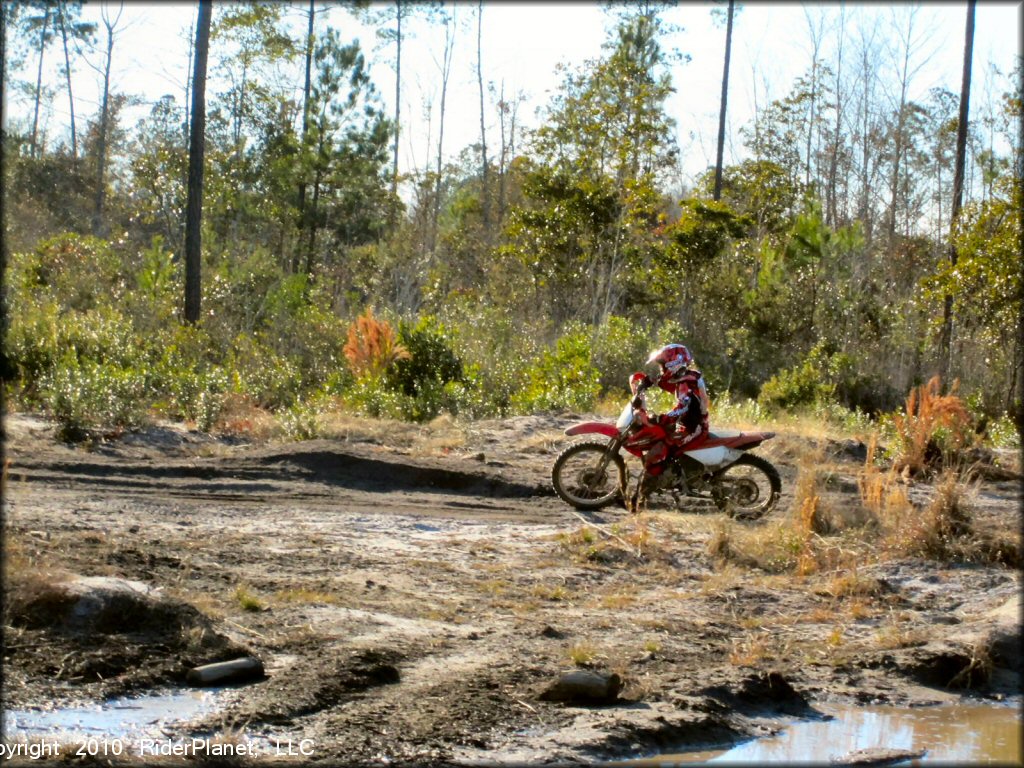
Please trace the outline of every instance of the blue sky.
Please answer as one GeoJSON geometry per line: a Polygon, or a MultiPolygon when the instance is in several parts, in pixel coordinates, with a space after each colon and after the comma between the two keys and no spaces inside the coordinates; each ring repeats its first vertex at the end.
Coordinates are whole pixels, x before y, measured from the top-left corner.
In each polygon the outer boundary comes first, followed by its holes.
{"type": "MultiPolygon", "coordinates": [[[[555,72],[558,62],[576,65],[599,54],[609,20],[598,3],[499,3],[485,4],[483,18],[483,76],[510,95],[520,90],[528,97],[518,114],[520,126],[536,126],[536,109],[546,104],[562,78],[555,72]]],[[[827,24],[838,22],[840,4],[747,2],[735,21],[728,132],[734,137],[753,114],[755,101],[762,108],[772,99],[782,97],[810,62],[809,21],[816,24],[823,13],[827,24]]],[[[669,105],[677,121],[685,178],[691,178],[714,161],[725,30],[712,24],[709,3],[682,2],[665,17],[683,29],[667,41],[690,56],[690,62],[673,67],[672,76],[677,91],[669,105]]],[[[187,36],[196,4],[126,2],[114,55],[114,88],[152,101],[169,92],[182,102],[187,66],[187,36]]],[[[406,169],[426,166],[436,149],[437,108],[428,119],[426,102],[439,103],[441,38],[439,31],[412,22],[403,55],[403,117],[409,120],[401,146],[400,164],[406,169]]],[[[912,99],[935,85],[959,92],[966,4],[952,2],[920,6],[916,20],[921,39],[918,57],[922,66],[913,80],[912,99]]],[[[476,2],[456,4],[456,14],[466,25],[455,45],[445,130],[445,153],[452,155],[479,138],[479,104],[476,75],[476,2]]],[[[1008,72],[1019,49],[1020,2],[978,2],[975,34],[973,108],[979,108],[985,91],[997,92],[989,76],[989,63],[1008,72]]],[[[389,109],[393,108],[394,76],[387,49],[376,49],[374,30],[358,27],[342,10],[332,10],[328,22],[341,29],[343,37],[356,36],[371,53],[373,77],[389,109]]],[[[90,118],[96,111],[99,75],[81,64],[75,74],[78,119],[90,118]]],[[[855,14],[875,14],[884,29],[894,28],[910,4],[846,5],[847,30],[852,30],[855,14]]],[[[59,92],[46,119],[51,136],[60,133],[67,121],[67,102],[59,92]]],[[[47,71],[57,79],[61,62],[57,48],[48,53],[47,71]]],[[[726,148],[726,163],[739,158],[744,148],[737,143],[726,148]]],[[[8,101],[9,114],[25,118],[26,104],[8,101]]],[[[497,121],[492,118],[487,125],[491,147],[497,144],[497,121]]],[[[86,17],[98,18],[103,2],[86,4],[86,17]]],[[[302,2],[290,12],[298,26],[305,23],[302,2]]],[[[828,56],[837,34],[825,33],[823,54],[828,56]]],[[[107,3],[113,14],[118,4],[107,3]]]]}

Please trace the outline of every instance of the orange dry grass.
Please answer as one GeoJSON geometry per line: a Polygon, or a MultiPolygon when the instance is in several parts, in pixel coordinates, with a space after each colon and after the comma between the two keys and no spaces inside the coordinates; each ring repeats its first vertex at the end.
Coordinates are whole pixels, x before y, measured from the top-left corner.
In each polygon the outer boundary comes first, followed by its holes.
{"type": "Polygon", "coordinates": [[[877,438],[873,435],[869,441],[867,457],[864,468],[858,478],[858,486],[864,507],[882,522],[898,519],[912,509],[912,505],[903,486],[898,483],[898,476],[893,470],[883,473],[876,465],[874,460],[877,447],[877,438]]]}
{"type": "Polygon", "coordinates": [[[894,414],[893,423],[900,441],[901,451],[894,463],[894,469],[898,472],[918,473],[925,469],[939,451],[936,442],[937,433],[943,429],[948,431],[950,443],[948,447],[958,448],[965,442],[969,433],[970,418],[962,401],[956,394],[959,382],[955,381],[947,395],[941,395],[941,379],[935,376],[925,384],[912,389],[906,401],[905,414],[894,414]]]}
{"type": "Polygon", "coordinates": [[[372,307],[368,307],[349,328],[347,342],[343,348],[343,352],[354,375],[358,378],[379,378],[395,361],[409,358],[409,353],[397,340],[394,328],[385,320],[379,320],[374,316],[372,307]]]}

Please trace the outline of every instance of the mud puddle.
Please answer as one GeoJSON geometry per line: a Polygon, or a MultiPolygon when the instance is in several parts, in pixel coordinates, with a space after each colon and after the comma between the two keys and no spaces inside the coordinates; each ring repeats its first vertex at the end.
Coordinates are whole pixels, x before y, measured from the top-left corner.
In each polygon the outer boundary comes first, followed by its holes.
{"type": "Polygon", "coordinates": [[[170,731],[187,722],[210,715],[218,709],[224,694],[220,689],[195,690],[189,689],[175,690],[171,689],[139,696],[128,696],[111,699],[104,702],[46,709],[14,709],[3,713],[3,730],[7,741],[42,739],[48,742],[67,743],[96,739],[122,742],[127,747],[146,739],[165,738],[170,731]]]}
{"type": "Polygon", "coordinates": [[[911,752],[926,751],[923,757],[902,762],[909,766],[932,763],[953,764],[1018,764],[1022,763],[1021,701],[1010,703],[989,703],[969,702],[922,707],[822,705],[817,708],[832,719],[796,722],[772,736],[745,742],[729,749],[658,755],[637,760],[616,762],[606,765],[638,767],[681,765],[699,763],[823,763],[862,749],[881,748],[911,752]]]}

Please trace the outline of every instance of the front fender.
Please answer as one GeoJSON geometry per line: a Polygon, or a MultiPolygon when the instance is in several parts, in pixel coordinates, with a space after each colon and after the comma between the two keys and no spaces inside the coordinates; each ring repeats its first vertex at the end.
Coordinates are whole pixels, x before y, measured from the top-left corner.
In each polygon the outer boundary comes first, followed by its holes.
{"type": "Polygon", "coordinates": [[[584,422],[572,426],[564,430],[565,434],[571,436],[583,434],[599,434],[609,437],[614,437],[618,435],[618,430],[614,425],[600,422],[584,422]]]}

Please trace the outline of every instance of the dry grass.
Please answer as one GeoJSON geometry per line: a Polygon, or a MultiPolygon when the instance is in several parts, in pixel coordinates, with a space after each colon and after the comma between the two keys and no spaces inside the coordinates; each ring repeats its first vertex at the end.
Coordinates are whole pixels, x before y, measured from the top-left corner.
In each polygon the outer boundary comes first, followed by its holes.
{"type": "Polygon", "coordinates": [[[555,602],[566,601],[570,599],[570,591],[563,585],[536,584],[530,591],[533,596],[542,600],[555,602]]]}
{"type": "Polygon", "coordinates": [[[565,436],[561,430],[544,430],[531,435],[517,443],[518,450],[528,453],[554,454],[564,442],[565,436]]]}
{"type": "Polygon", "coordinates": [[[215,619],[223,619],[226,615],[225,610],[226,606],[224,601],[205,591],[198,592],[189,590],[171,588],[166,590],[168,597],[190,604],[206,616],[215,619]]]}
{"type": "Polygon", "coordinates": [[[816,572],[821,569],[820,555],[818,543],[822,534],[832,533],[835,529],[834,517],[822,499],[821,482],[817,468],[822,463],[823,457],[820,451],[805,453],[798,464],[798,472],[791,514],[795,528],[802,542],[800,551],[797,556],[795,568],[797,574],[802,576],[816,572]]]}
{"type": "Polygon", "coordinates": [[[409,353],[397,340],[396,332],[386,320],[378,320],[374,315],[372,307],[368,307],[349,327],[347,341],[343,348],[343,353],[348,361],[350,369],[357,378],[366,377],[373,379],[378,378],[394,363],[402,359],[408,359],[409,353]]]}
{"type": "Polygon", "coordinates": [[[886,590],[880,581],[874,577],[861,575],[855,571],[839,574],[833,577],[825,591],[834,597],[841,598],[846,597],[877,598],[884,594],[886,590]]]}
{"type": "Polygon", "coordinates": [[[413,455],[420,456],[443,456],[465,448],[467,441],[466,431],[448,414],[443,413],[417,430],[411,447],[413,455]]]}
{"type": "Polygon", "coordinates": [[[279,423],[272,413],[255,405],[248,396],[229,392],[224,398],[221,410],[214,425],[214,431],[227,434],[241,436],[251,440],[261,442],[281,436],[282,431],[279,423]]]}
{"type": "Polygon", "coordinates": [[[513,586],[511,582],[505,579],[485,579],[487,580],[478,581],[475,586],[483,594],[495,597],[506,595],[511,592],[513,586]]]}
{"type": "Polygon", "coordinates": [[[319,605],[335,605],[341,603],[342,599],[336,594],[320,590],[301,588],[291,588],[293,589],[278,590],[274,595],[274,600],[279,603],[286,604],[319,605]]]}
{"type": "Polygon", "coordinates": [[[4,531],[4,589],[5,595],[4,606],[6,611],[15,610],[20,606],[32,604],[51,597],[58,597],[63,594],[60,585],[74,578],[75,574],[64,568],[52,564],[47,557],[36,552],[33,546],[25,541],[24,534],[4,531]]]}
{"type": "Polygon", "coordinates": [[[801,450],[797,460],[798,470],[793,499],[787,515],[772,516],[756,526],[741,525],[721,520],[716,521],[706,550],[720,567],[726,563],[771,574],[803,576],[850,567],[863,555],[864,545],[858,541],[853,530],[856,516],[837,511],[824,494],[823,488],[828,479],[821,447],[801,450]]]}
{"type": "Polygon", "coordinates": [[[621,610],[629,607],[633,605],[638,601],[638,597],[635,592],[625,591],[620,590],[608,594],[602,595],[599,600],[600,607],[606,610],[621,610]]]}
{"type": "Polygon", "coordinates": [[[260,612],[266,609],[266,604],[245,585],[239,585],[234,592],[234,598],[237,603],[244,611],[251,612],[260,612]]]}
{"type": "Polygon", "coordinates": [[[567,652],[569,660],[576,666],[586,666],[592,663],[600,657],[598,650],[592,643],[584,641],[570,645],[567,652]]]}
{"type": "Polygon", "coordinates": [[[772,640],[770,635],[762,631],[758,631],[732,641],[729,657],[729,662],[735,666],[755,666],[771,657],[772,640]]]}
{"type": "Polygon", "coordinates": [[[919,626],[912,626],[908,623],[897,620],[878,629],[875,635],[875,643],[878,648],[885,650],[893,650],[903,648],[922,646],[927,643],[929,636],[927,629],[919,626]]]}
{"type": "Polygon", "coordinates": [[[970,417],[962,401],[956,394],[959,382],[954,382],[948,395],[941,395],[941,379],[937,375],[925,384],[911,390],[905,402],[905,412],[894,414],[893,423],[899,441],[898,452],[894,459],[894,471],[917,475],[942,463],[942,448],[957,449],[966,444],[971,434],[970,417]],[[940,433],[944,435],[944,445],[940,445],[940,433]]]}
{"type": "Polygon", "coordinates": [[[877,449],[877,436],[872,436],[868,446],[868,453],[864,467],[858,477],[858,485],[862,503],[867,511],[876,519],[882,522],[898,520],[914,508],[908,497],[905,485],[894,471],[883,472],[875,463],[875,456],[877,449]]]}
{"type": "Polygon", "coordinates": [[[370,419],[347,411],[339,399],[333,399],[326,403],[320,414],[320,433],[324,438],[358,442],[385,443],[391,446],[405,448],[409,447],[418,431],[417,427],[408,423],[391,420],[383,417],[370,419]]]}

